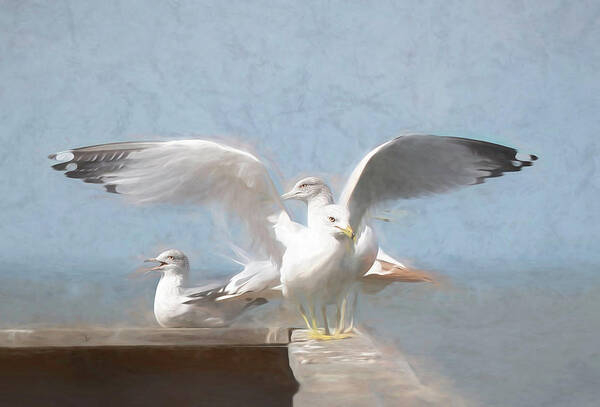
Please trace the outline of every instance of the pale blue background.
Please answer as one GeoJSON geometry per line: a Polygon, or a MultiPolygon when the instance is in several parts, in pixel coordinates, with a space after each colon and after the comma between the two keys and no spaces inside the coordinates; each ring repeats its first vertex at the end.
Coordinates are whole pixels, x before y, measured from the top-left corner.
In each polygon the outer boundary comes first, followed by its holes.
{"type": "Polygon", "coordinates": [[[500,142],[540,156],[536,167],[449,195],[400,203],[394,223],[377,225],[390,253],[451,278],[454,288],[392,287],[365,305],[361,320],[386,343],[402,348],[426,380],[447,387],[478,405],[594,405],[600,395],[600,358],[597,347],[600,324],[600,180],[598,172],[600,165],[600,2],[524,1],[255,2],[0,1],[0,105],[1,227],[0,326],[5,327],[47,324],[149,324],[153,280],[132,280],[127,277],[145,258],[170,245],[188,252],[193,266],[222,276],[236,268],[215,253],[227,253],[223,245],[205,238],[213,228],[203,212],[172,208],[135,208],[91,186],[67,179],[50,169],[47,154],[66,148],[114,141],[215,135],[239,139],[276,164],[285,185],[300,174],[323,174],[338,190],[354,164],[371,148],[405,131],[431,132],[500,142]]]}

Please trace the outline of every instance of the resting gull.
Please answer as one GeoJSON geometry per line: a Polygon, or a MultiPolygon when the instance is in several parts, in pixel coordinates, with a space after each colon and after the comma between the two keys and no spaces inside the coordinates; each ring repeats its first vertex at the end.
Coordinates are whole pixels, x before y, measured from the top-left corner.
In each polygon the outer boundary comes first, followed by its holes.
{"type": "Polygon", "coordinates": [[[196,287],[188,287],[189,269],[189,262],[187,256],[178,249],[171,249],[161,252],[157,257],[146,260],[148,262],[155,262],[159,264],[147,270],[161,272],[160,280],[157,286],[154,301],[154,315],[159,325],[170,328],[191,327],[221,327],[229,325],[248,308],[266,303],[266,299],[260,298],[223,302],[216,302],[208,298],[193,298],[195,293],[202,292],[216,288],[219,284],[208,285],[196,287]]]}

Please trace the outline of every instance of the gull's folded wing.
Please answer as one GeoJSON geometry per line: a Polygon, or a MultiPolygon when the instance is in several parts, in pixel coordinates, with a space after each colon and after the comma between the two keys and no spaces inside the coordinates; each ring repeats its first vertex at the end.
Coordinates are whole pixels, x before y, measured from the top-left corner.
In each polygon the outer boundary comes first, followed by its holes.
{"type": "Polygon", "coordinates": [[[89,183],[103,184],[107,191],[121,194],[134,203],[207,204],[221,206],[240,217],[247,225],[253,241],[262,252],[279,261],[282,251],[280,243],[276,241],[273,226],[278,215],[289,218],[264,164],[252,154],[217,142],[196,139],[158,142],[134,142],[114,143],[73,149],[50,155],[49,158],[61,161],[52,168],[64,172],[67,177],[79,179],[89,183]]]}
{"type": "Polygon", "coordinates": [[[219,281],[221,282],[216,282],[205,284],[201,286],[193,287],[186,288],[180,291],[180,293],[184,300],[182,303],[185,304],[195,303],[199,303],[203,301],[208,302],[206,301],[214,300],[214,296],[210,294],[220,291],[224,285],[224,281],[219,281]],[[189,299],[193,299],[193,301],[189,301],[189,299]]]}
{"type": "Polygon", "coordinates": [[[200,290],[186,294],[190,299],[187,303],[193,303],[203,300],[221,301],[232,300],[242,300],[249,301],[260,298],[264,300],[281,296],[281,291],[275,288],[280,284],[280,276],[279,267],[271,261],[249,261],[244,267],[242,271],[232,277],[222,285],[205,290],[200,290]]]}
{"type": "Polygon", "coordinates": [[[353,171],[341,194],[340,204],[347,206],[351,214],[351,226],[357,228],[366,212],[373,206],[388,200],[417,197],[435,193],[442,193],[463,186],[482,183],[486,178],[499,177],[505,172],[520,171],[522,167],[531,166],[536,156],[528,155],[523,159],[517,159],[517,149],[482,141],[461,138],[426,135],[406,135],[382,144],[366,155],[353,171]]]}
{"type": "Polygon", "coordinates": [[[279,267],[269,261],[252,261],[245,265],[242,271],[231,278],[223,288],[217,301],[221,301],[236,298],[253,298],[260,297],[268,299],[281,296],[281,292],[275,288],[280,284],[280,276],[279,267]]]}

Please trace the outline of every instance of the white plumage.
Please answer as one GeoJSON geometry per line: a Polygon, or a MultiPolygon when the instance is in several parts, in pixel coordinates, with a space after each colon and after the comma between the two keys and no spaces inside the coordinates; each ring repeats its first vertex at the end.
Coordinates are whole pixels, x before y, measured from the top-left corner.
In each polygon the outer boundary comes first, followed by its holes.
{"type": "Polygon", "coordinates": [[[340,296],[347,294],[347,287],[370,268],[377,255],[378,247],[376,237],[365,221],[370,209],[388,200],[414,197],[447,191],[460,186],[482,183],[485,178],[501,176],[503,172],[519,171],[538,157],[530,156],[524,160],[517,159],[517,151],[505,146],[469,139],[423,135],[408,135],[386,142],[368,153],[353,171],[341,194],[338,206],[315,206],[314,216],[310,214],[308,226],[299,225],[291,220],[263,163],[253,155],[240,149],[207,140],[181,140],[177,141],[116,143],[74,149],[49,156],[64,161],[52,167],[65,172],[68,177],[82,179],[86,182],[104,184],[107,191],[122,194],[134,203],[190,203],[220,207],[240,217],[246,225],[253,242],[253,253],[257,261],[264,261],[260,267],[248,265],[241,275],[234,277],[223,291],[223,297],[232,298],[259,290],[278,289],[275,277],[280,270],[284,295],[312,309],[316,304],[336,303],[340,312],[340,296]],[[359,231],[355,246],[347,237],[340,240],[341,234],[320,224],[325,221],[320,211],[325,208],[338,212],[334,219],[348,223],[339,227],[348,235],[353,235],[352,230],[359,231]]]}
{"type": "Polygon", "coordinates": [[[159,325],[170,328],[187,327],[220,327],[229,325],[249,307],[264,304],[266,300],[259,298],[247,301],[241,298],[235,301],[217,302],[213,298],[206,297],[196,298],[194,294],[221,287],[220,283],[195,287],[188,287],[189,269],[189,262],[187,256],[182,252],[176,249],[171,249],[163,252],[156,257],[146,261],[160,263],[147,271],[155,271],[161,274],[155,293],[154,306],[154,314],[159,325]]]}

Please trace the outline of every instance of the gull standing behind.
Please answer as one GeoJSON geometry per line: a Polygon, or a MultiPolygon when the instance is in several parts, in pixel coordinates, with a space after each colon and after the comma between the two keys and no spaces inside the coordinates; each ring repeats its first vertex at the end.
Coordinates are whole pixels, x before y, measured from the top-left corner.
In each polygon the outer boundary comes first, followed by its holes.
{"type": "Polygon", "coordinates": [[[198,287],[188,287],[189,269],[189,262],[187,256],[182,252],[176,249],[170,249],[161,253],[155,258],[145,260],[149,262],[158,262],[158,265],[147,270],[160,272],[161,274],[156,290],[154,304],[154,315],[159,325],[170,328],[195,327],[220,327],[227,326],[250,307],[261,305],[268,302],[262,298],[245,301],[241,299],[237,301],[223,302],[216,302],[210,298],[194,299],[190,298],[194,293],[209,290],[219,285],[209,285],[198,287]]]}
{"type": "MultiPolygon", "coordinates": [[[[347,272],[352,274],[358,279],[368,274],[373,265],[383,270],[391,263],[399,263],[380,249],[373,229],[368,225],[369,213],[372,208],[394,199],[405,199],[446,192],[459,187],[483,183],[487,178],[499,177],[505,172],[515,172],[531,165],[538,158],[534,155],[524,155],[521,160],[516,149],[483,141],[460,138],[413,134],[402,136],[382,144],[367,154],[354,169],[344,187],[339,201],[340,205],[347,207],[351,215],[350,226],[357,231],[357,241],[353,258],[347,272]],[[381,262],[376,262],[376,258],[381,258],[381,262]]],[[[281,197],[285,199],[297,199],[306,200],[308,207],[308,225],[319,208],[334,201],[329,187],[317,178],[311,177],[298,182],[292,190],[281,197]]],[[[351,321],[349,329],[352,329],[356,307],[357,296],[355,295],[350,315],[351,321]]],[[[378,274],[376,270],[372,270],[371,276],[378,274]]]]}
{"type": "MultiPolygon", "coordinates": [[[[404,271],[406,267],[379,249],[373,229],[368,225],[369,213],[372,208],[394,199],[406,199],[450,191],[461,187],[483,183],[486,179],[502,176],[504,172],[516,172],[533,164],[537,157],[529,154],[519,155],[516,149],[483,141],[462,138],[412,134],[398,137],[380,145],[367,154],[354,169],[344,187],[340,199],[340,204],[350,210],[350,227],[359,232],[352,260],[345,271],[358,279],[363,278],[367,281],[362,285],[376,291],[382,284],[372,285],[368,282],[373,278],[386,282],[384,276],[390,277],[391,270],[400,270],[404,276],[397,278],[408,282],[415,278],[425,282],[431,278],[419,270],[404,271]]],[[[326,193],[318,195],[308,203],[308,225],[318,209],[333,202],[333,197],[328,187],[326,193]]],[[[234,298],[238,295],[245,295],[249,291],[232,283],[224,289],[227,298],[234,298]]],[[[245,274],[244,281],[258,280],[267,286],[263,275],[259,274],[250,275],[245,274]]],[[[351,322],[348,329],[352,329],[356,308],[354,300],[350,314],[351,322]]],[[[300,182],[295,186],[299,189],[310,188],[308,183],[300,182]]],[[[296,191],[291,191],[282,197],[288,199],[294,197],[296,191]]],[[[234,276],[231,281],[236,281],[238,277],[234,276]]]]}

